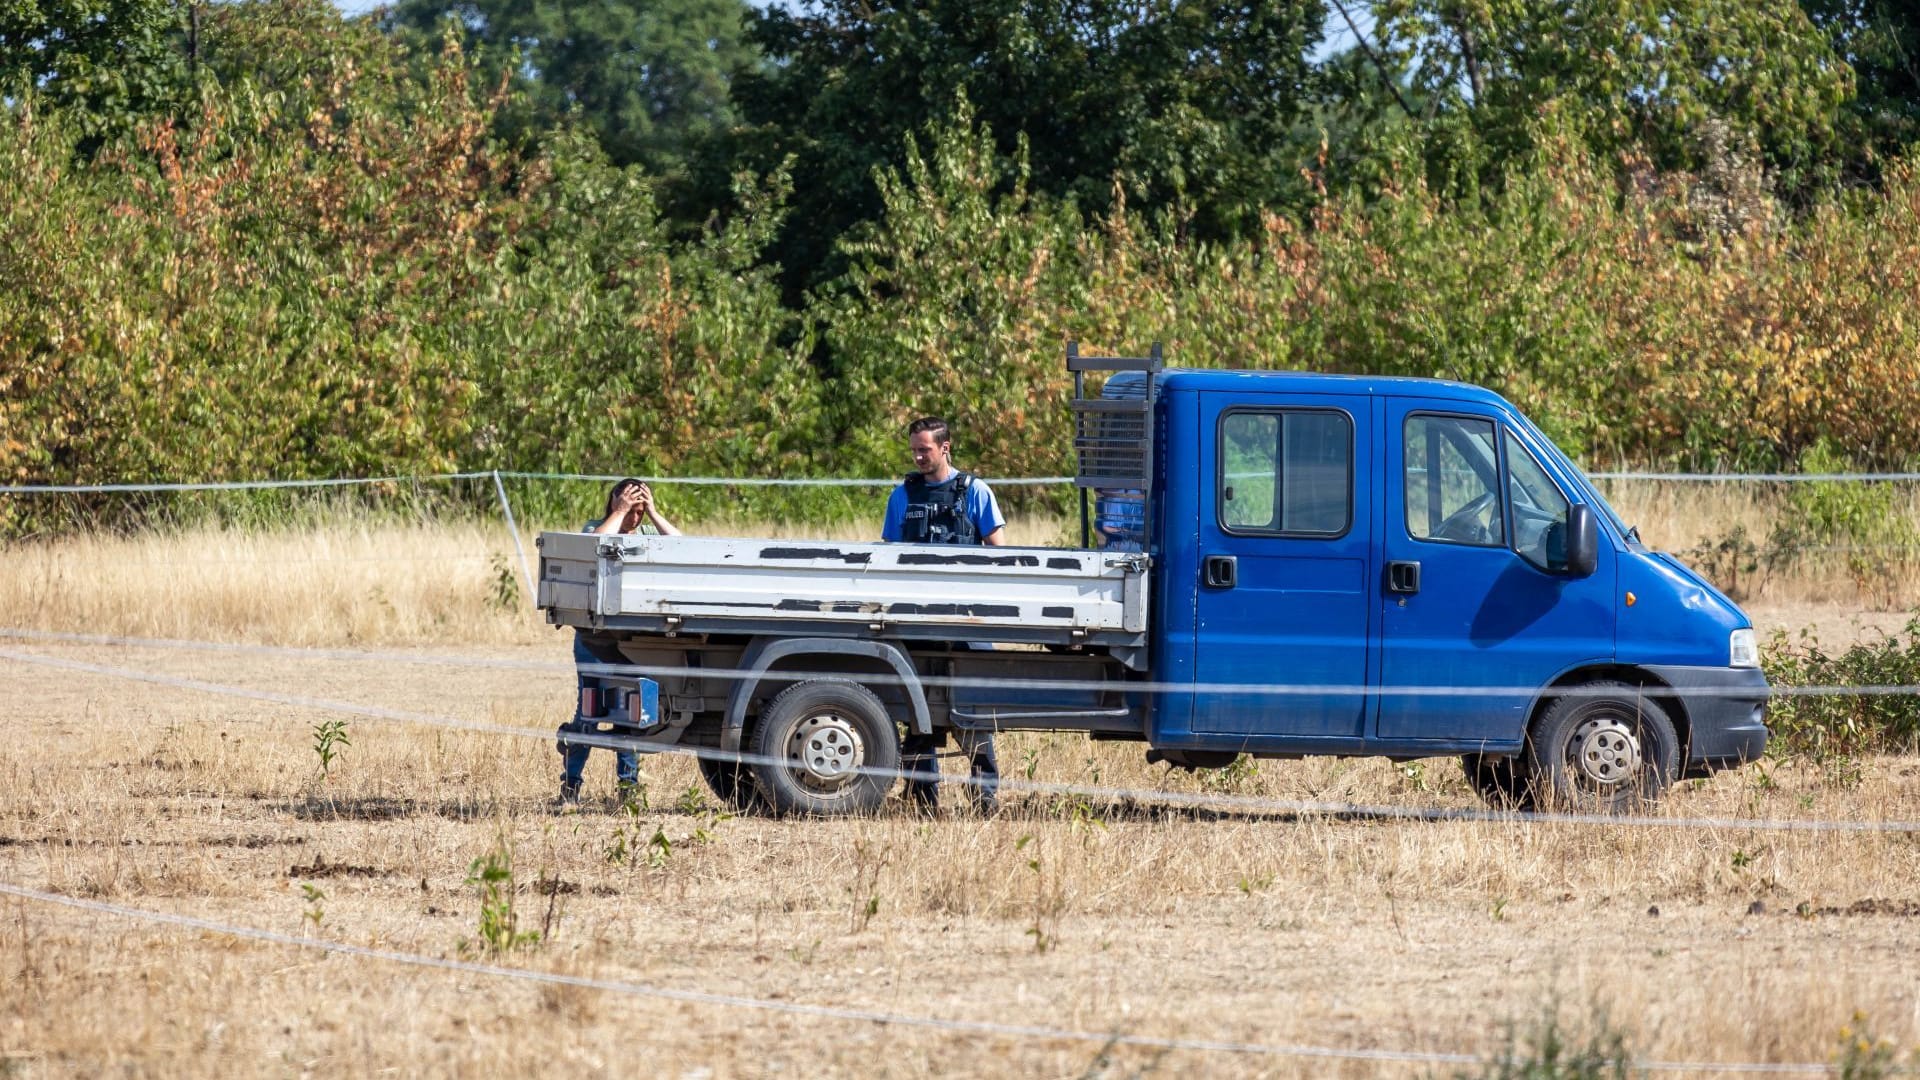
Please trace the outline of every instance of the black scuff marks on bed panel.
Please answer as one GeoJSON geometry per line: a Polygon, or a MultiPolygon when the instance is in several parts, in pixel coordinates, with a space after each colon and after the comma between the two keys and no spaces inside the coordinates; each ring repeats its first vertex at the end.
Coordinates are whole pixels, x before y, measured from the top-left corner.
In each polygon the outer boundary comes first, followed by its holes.
{"type": "Polygon", "coordinates": [[[981,603],[926,603],[898,602],[887,606],[886,613],[892,615],[952,616],[983,618],[1017,618],[1021,614],[1019,606],[981,603]]]}
{"type": "Polygon", "coordinates": [[[1043,606],[1041,613],[1043,618],[1051,618],[1070,619],[1074,617],[1074,609],[1069,606],[1043,606]]]}
{"type": "Polygon", "coordinates": [[[1010,555],[990,555],[971,552],[961,552],[950,555],[918,552],[906,552],[899,555],[896,563],[903,566],[923,566],[943,565],[1029,567],[1038,567],[1040,563],[1038,556],[1024,554],[1010,555]]]}
{"type": "Polygon", "coordinates": [[[1080,560],[1068,557],[1050,557],[1047,563],[1048,569],[1065,570],[1077,570],[1083,568],[1080,560]]]}
{"type": "Polygon", "coordinates": [[[675,599],[670,602],[671,607],[747,608],[762,608],[770,610],[777,610],[776,605],[771,603],[758,603],[734,600],[716,601],[708,601],[675,599]]]}
{"type": "Polygon", "coordinates": [[[778,611],[797,611],[840,614],[878,614],[881,606],[875,602],[787,599],[771,606],[778,611]]]}
{"type": "Polygon", "coordinates": [[[871,562],[872,552],[846,552],[836,548],[792,547],[768,547],[761,550],[758,557],[769,559],[792,560],[836,560],[850,564],[867,564],[871,562]]]}

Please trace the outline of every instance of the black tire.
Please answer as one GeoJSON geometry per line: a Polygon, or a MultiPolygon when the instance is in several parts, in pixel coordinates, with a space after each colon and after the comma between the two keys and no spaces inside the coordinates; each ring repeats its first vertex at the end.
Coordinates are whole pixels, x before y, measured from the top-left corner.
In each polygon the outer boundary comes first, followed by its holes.
{"type": "Polygon", "coordinates": [[[708,788],[724,806],[737,813],[759,813],[767,808],[750,767],[739,762],[701,756],[697,759],[699,771],[708,788]]]}
{"type": "Polygon", "coordinates": [[[1468,782],[1488,806],[1497,810],[1526,810],[1532,808],[1531,792],[1519,757],[1467,754],[1460,759],[1468,782]]]}
{"type": "Polygon", "coordinates": [[[825,678],[793,684],[773,699],[762,712],[753,738],[753,753],[764,759],[750,767],[759,792],[776,812],[831,816],[877,812],[895,783],[899,760],[899,734],[885,705],[868,688],[846,679],[825,678]]]}
{"type": "Polygon", "coordinates": [[[1656,801],[1679,776],[1680,754],[1678,734],[1666,711],[1640,688],[1616,681],[1594,681],[1552,702],[1536,720],[1527,740],[1524,764],[1536,805],[1587,812],[1612,813],[1628,810],[1656,801]]]}

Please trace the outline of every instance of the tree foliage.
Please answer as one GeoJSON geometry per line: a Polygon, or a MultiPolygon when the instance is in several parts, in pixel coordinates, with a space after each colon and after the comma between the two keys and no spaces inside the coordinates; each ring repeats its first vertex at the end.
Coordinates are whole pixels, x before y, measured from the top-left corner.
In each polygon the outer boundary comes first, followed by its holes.
{"type": "Polygon", "coordinates": [[[1793,0],[1576,0],[1551,4],[1530,0],[1377,0],[1375,33],[1380,51],[1405,65],[1435,124],[1466,126],[1497,170],[1530,150],[1529,135],[1544,110],[1553,109],[1582,129],[1594,149],[1604,154],[1638,150],[1663,168],[1695,168],[1701,163],[1696,132],[1713,120],[1762,151],[1768,163],[1803,184],[1828,179],[1838,146],[1840,108],[1852,92],[1851,70],[1793,0]]]}
{"type": "Polygon", "coordinates": [[[682,170],[691,146],[724,130],[733,120],[728,88],[733,71],[751,63],[752,54],[742,39],[749,6],[742,0],[461,0],[400,0],[385,16],[388,27],[413,31],[415,38],[432,41],[449,22],[463,34],[467,48],[510,71],[525,91],[521,112],[511,118],[516,130],[536,132],[553,126],[574,110],[614,163],[640,165],[657,176],[682,170]]]}
{"type": "MultiPolygon", "coordinates": [[[[155,117],[85,166],[72,163],[83,130],[30,96],[0,122],[0,169],[17,185],[0,209],[0,472],[13,480],[229,479],[445,470],[468,461],[510,459],[537,469],[720,468],[720,454],[756,453],[766,467],[792,467],[785,450],[804,438],[814,386],[775,342],[789,321],[755,259],[779,211],[780,188],[754,191],[731,225],[689,243],[670,243],[643,179],[608,164],[590,139],[562,134],[523,154],[490,137],[504,91],[476,88],[474,64],[454,44],[415,77],[404,50],[314,4],[309,12],[324,31],[309,83],[289,93],[212,89],[190,117],[155,117]]],[[[270,40],[279,25],[266,8],[229,8],[234,40],[270,40]]]]}
{"type": "Polygon", "coordinates": [[[1911,468],[1920,430],[1911,402],[1920,383],[1920,182],[1915,159],[1872,140],[1831,150],[1911,104],[1890,58],[1854,106],[1835,60],[1875,56],[1859,36],[1868,0],[1802,17],[1777,5],[1586,3],[1593,24],[1552,22],[1521,4],[1381,3],[1374,54],[1341,54],[1310,79],[1303,56],[1318,16],[1288,7],[832,4],[767,12],[755,33],[784,44],[780,64],[734,84],[753,124],[707,141],[680,183],[610,157],[586,112],[553,117],[528,80],[469,50],[465,31],[432,40],[341,17],[322,0],[255,0],[202,10],[190,54],[177,32],[161,52],[191,61],[179,92],[116,104],[76,92],[80,61],[15,85],[0,110],[0,473],[10,482],[99,482],[358,475],[474,468],[778,476],[895,474],[904,419],[929,411],[953,418],[964,463],[988,476],[1058,474],[1070,465],[1061,348],[1130,352],[1162,339],[1176,364],[1313,369],[1464,378],[1502,391],[1588,463],[1779,467],[1814,459],[1911,468]],[[1872,181],[1841,194],[1788,180],[1800,145],[1820,169],[1872,181]],[[1474,41],[1483,82],[1445,73],[1447,25],[1474,41]],[[1681,12],[1722,38],[1632,36],[1681,12]],[[798,251],[811,287],[787,290],[780,260],[798,251]],[[686,184],[706,185],[706,212],[683,213],[686,184]]]}
{"type": "Polygon", "coordinates": [[[1826,34],[1834,52],[1852,67],[1857,92],[1846,115],[1848,142],[1855,152],[1844,161],[1848,171],[1857,176],[1876,178],[1883,163],[1920,139],[1920,7],[1911,0],[1800,0],[1812,23],[1826,34]]]}
{"type": "Polygon", "coordinates": [[[1286,189],[1301,156],[1289,138],[1311,79],[1308,54],[1320,38],[1319,0],[1232,2],[1073,0],[818,0],[795,11],[776,4],[757,14],[751,37],[769,63],[739,79],[735,95],[746,130],[726,148],[735,160],[762,171],[791,158],[796,211],[776,253],[795,279],[814,284],[845,265],[832,257],[836,238],[882,211],[875,169],[900,166],[905,136],[950,118],[963,95],[995,140],[996,156],[1005,163],[1024,139],[1029,190],[1095,210],[1107,205],[1116,181],[1138,210],[1168,213],[1203,235],[1223,235],[1256,222],[1260,207],[1286,189]]]}
{"type": "Polygon", "coordinates": [[[0,93],[33,92],[48,104],[74,106],[73,122],[94,136],[125,131],[137,116],[181,103],[188,81],[188,52],[182,39],[193,27],[193,6],[183,0],[0,0],[0,93]]]}

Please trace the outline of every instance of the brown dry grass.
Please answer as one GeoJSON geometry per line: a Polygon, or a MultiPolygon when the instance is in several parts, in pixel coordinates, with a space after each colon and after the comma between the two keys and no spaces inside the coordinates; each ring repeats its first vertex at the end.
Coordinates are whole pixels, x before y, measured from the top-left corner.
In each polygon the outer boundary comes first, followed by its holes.
{"type": "MultiPolygon", "coordinates": [[[[1920,607],[1920,550],[1895,548],[1854,551],[1803,551],[1781,568],[1769,570],[1764,554],[1782,521],[1796,513],[1780,487],[1726,483],[1615,481],[1605,485],[1609,500],[1628,523],[1637,523],[1647,544],[1661,551],[1686,552],[1716,546],[1741,528],[1759,556],[1756,569],[1739,573],[1740,598],[1755,606],[1790,606],[1802,604],[1838,604],[1876,613],[1895,613],[1920,607]]],[[[1892,492],[1888,507],[1911,535],[1920,535],[1920,491],[1903,484],[1892,492]]]]}
{"type": "MultiPolygon", "coordinates": [[[[466,880],[471,863],[502,844],[513,849],[521,918],[549,938],[502,961],[537,970],[798,1003],[1140,1035],[1477,1054],[1499,1048],[1504,1021],[1526,1025],[1554,1000],[1576,1024],[1603,1008],[1640,1057],[1697,1061],[1831,1061],[1843,1029],[1867,1028],[1910,1049],[1920,1037],[1920,842],[1914,835],[1348,819],[1018,795],[999,819],[721,820],[700,807],[687,761],[647,762],[648,809],[630,816],[610,806],[610,763],[595,757],[585,813],[550,813],[557,764],[548,741],[347,717],[352,743],[322,782],[311,743],[319,712],[0,659],[0,882],[376,948],[450,958],[478,934],[480,898],[466,880]],[[538,879],[562,882],[549,913],[538,879]],[[670,852],[648,865],[656,832],[670,852]]],[[[0,898],[0,1069],[35,1075],[634,1073],[645,1075],[1368,1075],[1445,1069],[1141,1048],[955,1033],[661,1000],[396,965],[0,898]]],[[[360,643],[551,664],[534,670],[457,669],[365,660],[0,642],[13,651],[514,726],[552,728],[572,696],[564,636],[488,602],[492,555],[511,549],[503,534],[478,529],[237,538],[212,558],[206,538],[80,542],[11,551],[0,570],[0,625],[332,646],[360,643]]],[[[1161,774],[1133,748],[1060,735],[1004,738],[1003,769],[1040,780],[1441,808],[1476,805],[1450,761],[1264,763],[1250,776],[1161,774]]],[[[1920,820],[1920,764],[1880,758],[1850,787],[1813,768],[1771,765],[1682,786],[1658,812],[1672,816],[1920,820]]]]}

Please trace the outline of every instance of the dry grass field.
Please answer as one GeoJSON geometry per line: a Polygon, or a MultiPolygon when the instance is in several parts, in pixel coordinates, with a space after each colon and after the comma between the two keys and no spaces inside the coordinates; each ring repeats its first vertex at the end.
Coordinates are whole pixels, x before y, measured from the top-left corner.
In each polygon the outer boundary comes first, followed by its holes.
{"type": "MultiPolygon", "coordinates": [[[[554,813],[557,762],[548,733],[570,710],[568,640],[494,596],[505,533],[480,527],[349,527],[308,534],[67,541],[8,549],[0,569],[0,627],[280,646],[230,651],[14,638],[0,649],[0,883],[96,904],[183,916],[341,946],[605,982],[600,988],[337,952],[0,894],[0,1075],[493,1075],[790,1076],[1481,1075],[1482,1068],[1418,1055],[1491,1055],[1553,1014],[1571,1034],[1616,1033],[1634,1060],[1671,1063],[1831,1063],[1880,1039],[1905,1064],[1920,1037],[1920,836],[1902,831],[1791,831],[1682,819],[1920,821],[1920,760],[1872,759],[1854,786],[1813,767],[1774,762],[1682,786],[1655,812],[1669,827],[1327,815],[1232,800],[1313,800],[1417,809],[1478,807],[1453,762],[1311,761],[1192,776],[1145,765],[1137,748],[1056,735],[1003,738],[1002,767],[1014,779],[1211,794],[1210,806],[1014,791],[998,818],[978,820],[950,787],[946,814],[818,822],[718,815],[683,758],[648,759],[643,806],[614,805],[610,759],[595,755],[581,813],[554,813]],[[349,739],[322,775],[315,730],[339,719],[349,739]],[[968,1024],[962,1029],[779,1009],[817,1007],[968,1024]],[[385,717],[320,709],[321,700],[396,712],[385,717]],[[1155,1039],[1250,1044],[1236,1049],[1151,1045],[1155,1039]],[[492,861],[495,898],[473,878],[492,861]],[[1316,1057],[1313,1048],[1385,1057],[1316,1057]]],[[[1762,625],[1817,625],[1824,641],[1875,633],[1904,619],[1887,605],[1780,583],[1753,608],[1762,625]]],[[[1039,521],[1016,539],[1051,537],[1059,524],[1039,521]]]]}

